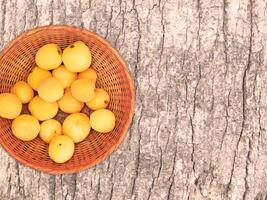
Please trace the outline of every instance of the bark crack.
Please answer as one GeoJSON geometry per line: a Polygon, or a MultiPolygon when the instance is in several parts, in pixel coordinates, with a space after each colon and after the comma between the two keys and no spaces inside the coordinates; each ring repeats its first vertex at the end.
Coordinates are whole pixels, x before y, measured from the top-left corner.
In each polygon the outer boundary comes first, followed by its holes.
{"type": "Polygon", "coordinates": [[[39,16],[37,2],[37,0],[36,0],[33,2],[33,6],[35,11],[34,26],[35,26],[39,25],[37,24],[39,16]]]}
{"type": "Polygon", "coordinates": [[[227,192],[228,194],[229,190],[232,180],[232,178],[234,171],[235,160],[238,152],[239,144],[243,135],[244,128],[246,119],[246,99],[247,93],[246,82],[247,74],[249,71],[251,63],[252,46],[253,32],[253,5],[252,0],[250,0],[250,29],[249,46],[247,64],[246,64],[242,79],[242,120],[241,129],[236,146],[236,150],[235,150],[233,162],[230,179],[227,188],[227,192]]]}
{"type": "Polygon", "coordinates": [[[168,193],[167,198],[169,200],[171,197],[172,194],[173,196],[172,192],[174,184],[175,172],[176,161],[177,155],[177,144],[175,144],[176,147],[173,160],[173,164],[170,179],[169,177],[170,185],[168,189],[168,193]]]}
{"type": "MultiPolygon", "coordinates": [[[[250,16],[250,30],[249,47],[249,52],[248,57],[247,68],[245,69],[249,70],[251,63],[252,46],[253,34],[253,2],[254,1],[250,0],[250,8],[249,12],[250,16]]],[[[247,193],[249,189],[247,178],[248,176],[248,166],[251,161],[250,157],[251,151],[251,141],[249,137],[249,147],[246,160],[246,166],[245,170],[246,174],[244,179],[245,181],[245,191],[243,195],[243,199],[245,200],[246,198],[247,193]]],[[[243,112],[245,112],[245,101],[243,104],[243,112]]],[[[245,97],[244,95],[243,97],[245,97]]]]}
{"type": "Polygon", "coordinates": [[[113,196],[114,183],[113,179],[114,173],[114,171],[112,171],[110,181],[111,179],[111,188],[109,200],[112,200],[113,196]]]}
{"type": "Polygon", "coordinates": [[[10,168],[10,163],[9,161],[6,169],[6,174],[8,174],[9,174],[8,179],[8,186],[7,191],[8,197],[10,200],[11,190],[11,177],[9,173],[8,173],[10,168]]]}
{"type": "Polygon", "coordinates": [[[198,64],[198,68],[199,72],[198,75],[199,75],[197,83],[194,90],[194,94],[193,105],[193,118],[195,115],[196,104],[197,94],[197,89],[199,85],[201,77],[201,69],[200,64],[198,64]]]}
{"type": "Polygon", "coordinates": [[[77,185],[77,174],[74,174],[72,178],[73,180],[73,184],[74,182],[73,187],[73,192],[72,199],[75,199],[76,195],[77,185]]]}
{"type": "Polygon", "coordinates": [[[193,167],[192,166],[194,174],[195,174],[195,164],[194,155],[195,149],[194,140],[195,134],[193,122],[192,117],[190,117],[190,121],[191,131],[192,132],[191,137],[192,150],[191,153],[191,160],[193,167]]]}
{"type": "MultiPolygon", "coordinates": [[[[109,29],[111,25],[111,23],[113,16],[113,6],[111,6],[110,17],[108,18],[108,22],[107,27],[106,34],[104,38],[108,38],[107,37],[109,33],[109,29]]],[[[114,4],[114,1],[111,3],[114,4]]]]}
{"type": "Polygon", "coordinates": [[[212,82],[212,89],[211,87],[212,93],[211,106],[210,110],[212,111],[214,108],[215,97],[214,94],[214,77],[213,75],[212,82]]]}
{"type": "Polygon", "coordinates": [[[133,196],[136,185],[136,181],[138,177],[139,173],[140,156],[140,151],[141,145],[140,145],[142,137],[141,136],[140,124],[143,114],[143,106],[141,112],[140,117],[137,124],[138,124],[139,139],[138,140],[137,155],[136,161],[135,164],[135,175],[133,179],[132,189],[131,192],[131,196],[133,196]]]}
{"type": "Polygon", "coordinates": [[[244,180],[245,182],[245,190],[243,194],[243,199],[245,200],[247,195],[247,192],[249,191],[248,180],[247,180],[249,173],[248,175],[249,168],[248,170],[249,164],[250,162],[251,164],[251,157],[250,159],[251,155],[251,141],[249,137],[248,143],[248,147],[249,147],[246,159],[245,174],[244,180]]]}
{"type": "Polygon", "coordinates": [[[154,185],[155,181],[155,179],[153,176],[152,179],[151,187],[149,187],[148,192],[148,196],[147,200],[149,200],[151,196],[154,185]]]}
{"type": "Polygon", "coordinates": [[[173,186],[174,186],[174,175],[171,180],[171,181],[170,185],[168,189],[167,200],[169,200],[171,198],[173,186]]]}
{"type": "MultiPolygon", "coordinates": [[[[200,54],[201,46],[200,30],[201,28],[201,20],[202,16],[201,15],[202,13],[201,4],[200,0],[197,0],[198,19],[198,28],[197,32],[198,46],[198,51],[200,54]]],[[[197,83],[194,90],[193,108],[193,118],[195,115],[196,103],[197,91],[201,78],[201,66],[199,61],[198,63],[198,78],[197,83]]]]}
{"type": "Polygon", "coordinates": [[[56,176],[50,175],[49,182],[49,199],[51,200],[55,200],[55,194],[56,184],[55,177],[56,176]]]}
{"type": "MultiPolygon", "coordinates": [[[[138,172],[140,161],[140,148],[141,136],[140,123],[143,116],[143,111],[144,106],[142,100],[141,102],[141,109],[140,116],[137,123],[138,135],[139,136],[138,141],[137,153],[136,157],[135,168],[135,176],[134,176],[131,190],[130,195],[133,196],[136,185],[136,180],[138,177],[139,172],[138,172]]],[[[134,70],[134,74],[135,78],[134,77],[136,88],[137,86],[137,90],[135,90],[135,92],[138,90],[139,86],[139,84],[137,80],[138,72],[138,67],[140,52],[140,48],[141,36],[140,23],[139,16],[134,0],[132,9],[135,13],[137,22],[138,36],[137,46],[136,53],[136,62],[134,70]]]]}
{"type": "Polygon", "coordinates": [[[261,138],[261,134],[262,128],[263,130],[261,123],[262,125],[261,120],[261,116],[262,118],[261,113],[261,91],[259,95],[259,99],[258,104],[259,102],[258,114],[259,118],[258,116],[259,131],[258,134],[258,138],[257,151],[259,155],[260,149],[259,150],[260,143],[259,145],[261,138]]]}
{"type": "Polygon", "coordinates": [[[137,48],[136,51],[136,62],[134,70],[134,81],[137,88],[138,88],[139,84],[137,80],[138,74],[138,66],[139,62],[140,50],[141,37],[141,33],[140,24],[141,24],[139,19],[139,15],[137,10],[135,6],[136,5],[134,5],[133,9],[136,15],[137,24],[138,34],[137,48]]]}
{"type": "Polygon", "coordinates": [[[40,193],[40,183],[41,177],[41,173],[39,173],[38,182],[38,193],[40,193]]]}
{"type": "Polygon", "coordinates": [[[98,177],[98,181],[96,191],[96,198],[94,199],[98,200],[99,199],[100,187],[100,174],[98,177]]]}
{"type": "Polygon", "coordinates": [[[222,150],[222,147],[226,133],[227,133],[228,129],[229,120],[228,119],[229,115],[228,110],[230,105],[230,101],[231,89],[230,89],[227,96],[227,102],[225,111],[226,113],[225,119],[226,123],[225,128],[223,133],[222,138],[220,145],[220,150],[222,150]]]}
{"type": "Polygon", "coordinates": [[[53,24],[54,20],[54,15],[53,8],[54,0],[51,0],[50,6],[51,12],[50,11],[51,15],[51,20],[50,18],[51,22],[50,24],[53,24]]]}
{"type": "Polygon", "coordinates": [[[120,16],[122,16],[121,29],[120,27],[119,32],[115,40],[115,47],[117,47],[117,43],[119,38],[124,31],[125,16],[125,10],[122,11],[122,0],[119,0],[120,11],[119,12],[118,16],[122,15],[120,16]]]}
{"type": "Polygon", "coordinates": [[[228,5],[227,0],[223,0],[223,23],[222,30],[224,42],[223,41],[224,47],[224,51],[225,65],[226,69],[225,70],[225,77],[227,76],[228,72],[228,46],[227,48],[228,42],[227,33],[228,29],[227,24],[228,19],[227,18],[227,7],[228,5]]]}
{"type": "Polygon", "coordinates": [[[160,154],[159,167],[158,172],[156,178],[159,178],[162,168],[163,161],[162,158],[163,158],[162,155],[162,149],[160,146],[160,154]]]}
{"type": "Polygon", "coordinates": [[[20,173],[19,165],[17,161],[16,163],[16,172],[17,180],[18,190],[19,194],[22,194],[24,199],[26,199],[26,197],[24,187],[21,182],[20,173]]]}

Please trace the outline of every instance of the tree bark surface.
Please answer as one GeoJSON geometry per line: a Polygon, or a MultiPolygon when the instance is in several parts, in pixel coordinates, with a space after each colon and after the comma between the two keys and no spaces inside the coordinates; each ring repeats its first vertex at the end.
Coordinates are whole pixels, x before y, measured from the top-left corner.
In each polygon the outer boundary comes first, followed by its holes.
{"type": "Polygon", "coordinates": [[[66,24],[86,28],[99,34],[110,42],[121,54],[127,63],[135,84],[136,92],[135,112],[132,124],[122,144],[108,159],[94,167],[76,174],[55,176],[37,171],[20,164],[7,154],[4,149],[0,147],[0,200],[122,200],[126,199],[139,200],[187,200],[235,200],[248,199],[262,200],[267,199],[267,56],[266,48],[267,42],[267,1],[261,0],[137,0],[130,1],[126,0],[0,0],[0,45],[1,49],[12,39],[24,31],[35,27],[52,24],[66,24]]]}

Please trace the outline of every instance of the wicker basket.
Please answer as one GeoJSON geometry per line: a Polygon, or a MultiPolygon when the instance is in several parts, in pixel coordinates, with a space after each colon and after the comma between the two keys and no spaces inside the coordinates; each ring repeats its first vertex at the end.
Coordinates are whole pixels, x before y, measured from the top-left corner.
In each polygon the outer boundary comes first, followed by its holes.
{"type": "MultiPolygon", "coordinates": [[[[92,65],[96,70],[98,75],[97,86],[106,89],[112,98],[108,108],[112,110],[116,116],[116,126],[114,130],[107,134],[102,134],[92,130],[86,140],[75,145],[75,152],[71,160],[63,164],[58,164],[52,161],[48,155],[48,145],[42,141],[39,137],[30,142],[24,142],[14,137],[11,130],[11,120],[0,118],[0,140],[1,144],[11,156],[27,166],[53,174],[74,173],[92,166],[102,161],[116,149],[123,139],[132,119],[134,104],[134,87],[126,65],[116,50],[112,48],[110,44],[102,38],[93,33],[86,30],[68,26],[55,26],[42,27],[31,30],[22,34],[16,38],[8,45],[4,49],[0,54],[0,93],[9,91],[11,87],[19,80],[26,80],[28,75],[35,64],[34,57],[38,49],[43,45],[49,43],[57,43],[62,49],[73,42],[79,40],[85,42],[91,50],[93,57],[92,65]]],[[[59,112],[56,118],[62,122],[66,116],[64,112],[59,112]]],[[[85,107],[82,111],[90,115],[90,110],[85,107]]],[[[23,113],[28,113],[27,106],[23,106],[23,113]]]]}

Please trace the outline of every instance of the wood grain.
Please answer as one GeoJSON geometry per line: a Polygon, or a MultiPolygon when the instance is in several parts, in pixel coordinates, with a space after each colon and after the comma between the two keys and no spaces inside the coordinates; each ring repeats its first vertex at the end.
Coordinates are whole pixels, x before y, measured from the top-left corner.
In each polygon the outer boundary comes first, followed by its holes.
{"type": "Polygon", "coordinates": [[[67,24],[85,28],[96,32],[107,39],[113,46],[117,48],[127,63],[133,77],[136,89],[136,109],[132,125],[125,139],[117,151],[104,162],[92,168],[77,174],[53,176],[30,169],[19,164],[1,148],[0,153],[0,199],[41,200],[124,199],[169,199],[173,200],[184,199],[219,199],[249,199],[262,200],[267,198],[267,82],[266,54],[267,22],[267,2],[263,0],[206,0],[165,0],[135,0],[131,1],[121,0],[109,0],[105,1],[95,0],[46,0],[0,0],[0,42],[1,48],[11,40],[25,30],[35,27],[50,24],[67,24]]]}

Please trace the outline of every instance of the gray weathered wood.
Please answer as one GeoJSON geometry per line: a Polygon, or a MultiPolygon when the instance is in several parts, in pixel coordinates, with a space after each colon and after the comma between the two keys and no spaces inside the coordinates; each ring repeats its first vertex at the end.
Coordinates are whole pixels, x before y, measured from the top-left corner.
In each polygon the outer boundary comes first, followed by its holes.
{"type": "Polygon", "coordinates": [[[262,200],[267,198],[267,82],[266,54],[267,22],[267,2],[263,0],[192,0],[137,0],[133,1],[121,0],[109,0],[105,1],[95,0],[0,0],[0,40],[1,48],[17,35],[30,28],[50,24],[68,24],[86,28],[96,32],[107,39],[121,53],[128,65],[134,79],[136,90],[136,109],[132,125],[125,139],[117,151],[101,164],[78,174],[54,176],[36,171],[19,164],[1,148],[0,153],[0,200],[14,199],[23,200],[51,200],[112,199],[116,200],[127,199],[212,199],[216,200],[223,199],[253,199],[262,200]]]}

